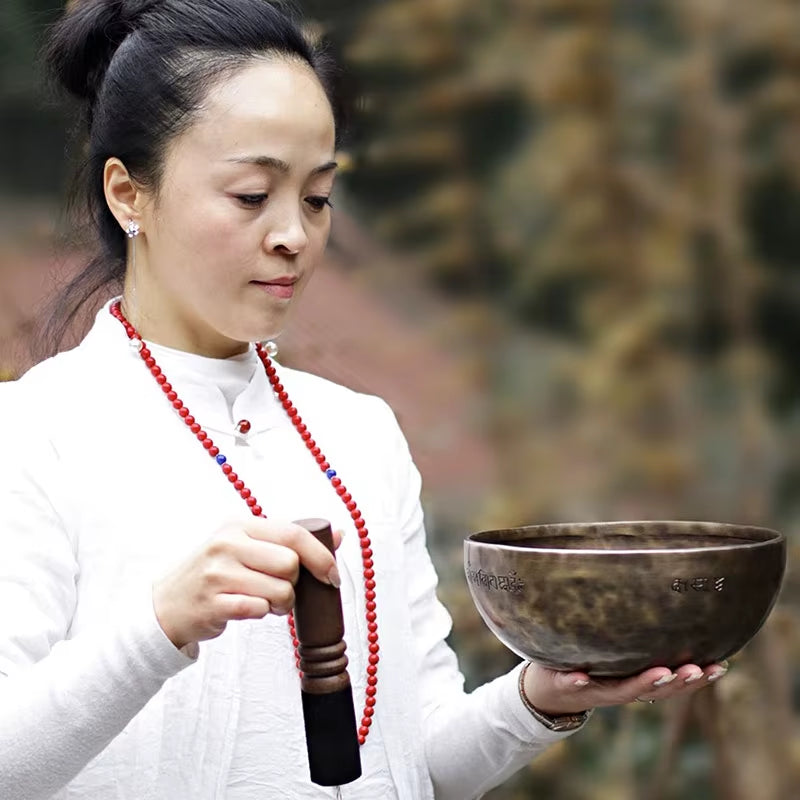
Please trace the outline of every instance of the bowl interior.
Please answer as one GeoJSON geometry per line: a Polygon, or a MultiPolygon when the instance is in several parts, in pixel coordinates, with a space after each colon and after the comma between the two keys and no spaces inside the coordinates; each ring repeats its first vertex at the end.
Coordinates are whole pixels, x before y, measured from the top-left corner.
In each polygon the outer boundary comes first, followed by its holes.
{"type": "Polygon", "coordinates": [[[470,535],[468,541],[506,548],[519,548],[561,551],[574,550],[602,550],[618,552],[635,551],[674,551],[715,548],[746,548],[781,539],[782,535],[769,529],[720,523],[709,523],[674,521],[668,522],[645,522],[580,523],[527,526],[519,528],[484,531],[470,535]]]}

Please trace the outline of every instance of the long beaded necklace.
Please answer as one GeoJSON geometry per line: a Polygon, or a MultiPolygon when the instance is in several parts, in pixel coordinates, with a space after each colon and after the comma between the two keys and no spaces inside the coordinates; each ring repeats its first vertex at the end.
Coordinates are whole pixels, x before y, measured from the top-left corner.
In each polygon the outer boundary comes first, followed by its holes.
{"type": "MultiPolygon", "coordinates": [[[[350,513],[359,537],[362,559],[368,634],[368,663],[366,669],[366,698],[358,733],[359,744],[364,745],[370,729],[375,706],[378,677],[379,650],[373,553],[366,523],[352,496],[329,463],[310,433],[281,383],[267,348],[258,343],[255,348],[273,390],[308,450],[350,513]]],[[[125,317],[119,299],[111,304],[109,313],[123,325],[130,342],[183,422],[195,436],[210,457],[214,458],[226,478],[256,517],[266,517],[256,498],[235,471],[177,394],[136,329],[125,317]]],[[[293,614],[288,615],[289,630],[293,643],[296,668],[301,668],[293,614]]]]}

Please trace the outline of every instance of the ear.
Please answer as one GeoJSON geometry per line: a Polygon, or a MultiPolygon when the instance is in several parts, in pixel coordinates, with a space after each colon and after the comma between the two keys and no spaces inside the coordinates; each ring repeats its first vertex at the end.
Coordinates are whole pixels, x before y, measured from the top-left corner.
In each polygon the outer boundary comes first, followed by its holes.
{"type": "Polygon", "coordinates": [[[105,198],[109,208],[124,231],[132,220],[141,224],[141,208],[144,198],[141,190],[137,187],[124,164],[116,156],[106,160],[103,177],[105,198]]]}

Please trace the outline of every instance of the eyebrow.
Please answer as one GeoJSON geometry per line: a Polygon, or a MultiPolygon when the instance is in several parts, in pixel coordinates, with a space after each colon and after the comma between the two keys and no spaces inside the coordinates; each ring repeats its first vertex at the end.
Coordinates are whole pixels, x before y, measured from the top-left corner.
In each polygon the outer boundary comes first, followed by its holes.
{"type": "MultiPolygon", "coordinates": [[[[275,170],[286,175],[290,170],[290,165],[286,162],[280,159],[269,156],[241,156],[228,159],[229,162],[244,164],[251,164],[275,170]]],[[[333,170],[338,167],[338,163],[334,161],[330,161],[315,168],[311,171],[311,175],[315,175],[333,170]]]]}

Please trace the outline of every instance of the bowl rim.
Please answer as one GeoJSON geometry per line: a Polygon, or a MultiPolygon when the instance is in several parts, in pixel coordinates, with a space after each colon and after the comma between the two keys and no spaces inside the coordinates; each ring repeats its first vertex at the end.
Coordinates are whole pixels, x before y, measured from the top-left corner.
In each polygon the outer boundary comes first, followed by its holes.
{"type": "Polygon", "coordinates": [[[487,545],[504,550],[515,552],[533,552],[563,554],[608,555],[613,556],[666,553],[673,554],[716,552],[734,547],[738,550],[754,549],[786,542],[785,534],[769,527],[707,520],[657,519],[641,519],[639,520],[620,520],[538,523],[505,528],[487,529],[471,533],[464,540],[464,547],[487,545]],[[759,541],[743,541],[741,545],[722,544],[699,547],[668,547],[650,548],[608,549],[553,547],[526,547],[508,543],[485,541],[480,538],[484,536],[546,529],[573,528],[610,528],[620,526],[646,525],[675,525],[688,528],[699,525],[712,526],[718,529],[744,529],[766,535],[759,541]]]}

